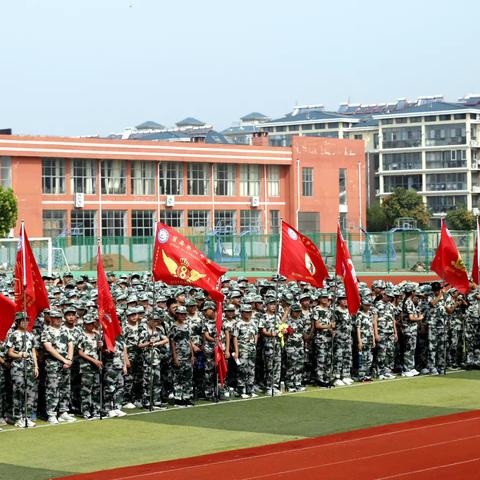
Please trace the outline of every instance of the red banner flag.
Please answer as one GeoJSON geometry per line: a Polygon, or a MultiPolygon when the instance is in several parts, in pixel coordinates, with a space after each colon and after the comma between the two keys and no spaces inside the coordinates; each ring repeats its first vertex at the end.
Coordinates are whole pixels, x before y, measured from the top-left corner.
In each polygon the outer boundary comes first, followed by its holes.
{"type": "Polygon", "coordinates": [[[102,328],[106,346],[109,351],[113,352],[115,348],[115,338],[121,334],[121,328],[116,311],[104,270],[102,262],[100,245],[98,245],[97,264],[97,280],[98,298],[97,302],[98,306],[98,316],[99,322],[102,328]]]}
{"type": "Polygon", "coordinates": [[[218,290],[218,279],[227,271],[209,259],[187,239],[170,227],[158,222],[156,230],[152,269],[153,276],[156,281],[162,281],[171,285],[189,285],[201,288],[207,291],[213,300],[222,301],[224,297],[218,290]]]}
{"type": "Polygon", "coordinates": [[[439,244],[434,258],[431,265],[431,269],[435,272],[445,281],[465,295],[469,290],[469,281],[467,275],[465,266],[456,246],[454,240],[442,219],[441,235],[439,244]]]}
{"type": "Polygon", "coordinates": [[[0,294],[0,341],[5,341],[6,337],[9,330],[13,324],[15,316],[16,306],[14,302],[8,298],[0,294]]]}
{"type": "Polygon", "coordinates": [[[307,237],[303,235],[287,223],[282,220],[280,257],[278,273],[290,280],[305,281],[317,288],[323,287],[324,279],[329,277],[328,272],[321,255],[315,244],[307,237]]]}
{"type": "Polygon", "coordinates": [[[477,218],[477,230],[475,247],[474,256],[471,275],[473,282],[477,285],[479,285],[479,246],[480,248],[479,239],[480,229],[479,224],[477,218]]]}
{"type": "Polygon", "coordinates": [[[20,237],[17,249],[14,292],[15,292],[15,312],[21,312],[26,311],[29,319],[28,330],[31,331],[35,323],[37,316],[45,309],[50,308],[46,289],[30,245],[26,231],[22,221],[20,233],[20,237]]]}
{"type": "Polygon", "coordinates": [[[342,277],[344,285],[350,314],[356,314],[360,307],[360,298],[358,286],[355,269],[346,244],[343,238],[339,225],[337,225],[336,259],[336,275],[342,277]]]}

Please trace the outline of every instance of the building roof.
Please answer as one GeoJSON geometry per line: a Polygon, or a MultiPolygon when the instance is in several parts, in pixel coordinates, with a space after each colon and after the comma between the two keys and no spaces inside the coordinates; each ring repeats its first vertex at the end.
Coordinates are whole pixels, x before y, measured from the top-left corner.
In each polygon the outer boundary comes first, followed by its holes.
{"type": "Polygon", "coordinates": [[[176,123],[176,124],[178,127],[189,126],[202,126],[206,125],[205,122],[203,122],[199,120],[192,117],[188,117],[184,119],[176,123]]]}
{"type": "Polygon", "coordinates": [[[252,112],[240,118],[240,120],[244,121],[261,120],[267,120],[270,118],[265,115],[261,113],[257,112],[252,112]]]}
{"type": "Polygon", "coordinates": [[[136,126],[137,131],[138,130],[149,129],[162,129],[166,128],[162,125],[156,122],[152,121],[146,121],[136,126]]]}
{"type": "MultiPolygon", "coordinates": [[[[290,113],[280,118],[272,120],[266,123],[271,124],[289,123],[296,122],[294,123],[313,121],[317,120],[322,121],[352,121],[352,118],[348,118],[344,115],[340,114],[336,112],[328,112],[317,110],[312,110],[308,111],[304,111],[296,114],[290,113]]],[[[267,124],[263,124],[264,126],[267,124]]]]}
{"type": "Polygon", "coordinates": [[[405,108],[381,114],[374,115],[374,118],[379,119],[392,117],[413,116],[427,114],[432,114],[446,112],[480,110],[478,106],[467,105],[463,103],[437,101],[420,104],[422,103],[413,106],[409,106],[405,108]]]}
{"type": "Polygon", "coordinates": [[[232,126],[220,132],[224,135],[246,135],[254,133],[260,131],[260,126],[258,125],[241,125],[237,126],[232,126]]]}

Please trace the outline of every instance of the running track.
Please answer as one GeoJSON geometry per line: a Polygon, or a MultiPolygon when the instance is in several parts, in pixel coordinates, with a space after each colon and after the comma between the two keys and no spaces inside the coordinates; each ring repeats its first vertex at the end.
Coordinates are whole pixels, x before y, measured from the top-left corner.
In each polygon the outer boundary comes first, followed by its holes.
{"type": "Polygon", "coordinates": [[[413,479],[417,480],[434,479],[480,479],[480,410],[413,421],[302,440],[182,459],[65,477],[69,480],[203,480],[209,479],[236,480],[297,480],[378,479],[413,479]]]}

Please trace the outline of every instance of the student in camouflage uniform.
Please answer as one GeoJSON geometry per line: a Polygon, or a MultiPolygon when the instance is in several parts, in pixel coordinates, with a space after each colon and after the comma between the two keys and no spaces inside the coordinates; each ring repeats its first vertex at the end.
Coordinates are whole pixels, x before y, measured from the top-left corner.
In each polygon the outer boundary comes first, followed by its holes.
{"type": "Polygon", "coordinates": [[[345,385],[349,385],[354,382],[351,378],[352,358],[352,320],[347,307],[346,295],[344,290],[338,290],[337,294],[338,304],[335,310],[335,322],[334,353],[334,374],[335,378],[334,385],[338,386],[345,385]]]}
{"type": "Polygon", "coordinates": [[[376,313],[376,321],[374,325],[375,336],[375,340],[378,350],[377,361],[378,365],[379,377],[381,380],[394,378],[392,371],[394,367],[395,351],[395,345],[398,341],[395,318],[395,306],[393,302],[395,297],[395,293],[394,289],[390,287],[385,289],[381,299],[375,303],[376,313]]]}
{"type": "Polygon", "coordinates": [[[290,313],[286,320],[287,329],[283,333],[285,340],[286,368],[285,383],[289,392],[302,391],[306,389],[303,385],[304,353],[304,345],[305,339],[310,332],[311,326],[310,322],[305,322],[305,317],[301,316],[301,306],[297,304],[293,304],[290,309],[290,313]]]}
{"type": "Polygon", "coordinates": [[[466,365],[466,369],[476,368],[480,368],[480,295],[478,291],[476,291],[469,294],[467,298],[470,305],[467,309],[466,313],[465,328],[466,365]]]}
{"type": "Polygon", "coordinates": [[[11,372],[13,395],[13,418],[16,427],[35,427],[35,423],[29,418],[29,414],[31,415],[34,403],[36,387],[36,380],[39,374],[37,359],[33,336],[30,332],[27,332],[28,318],[21,312],[16,314],[15,322],[16,326],[15,330],[8,335],[6,345],[8,356],[12,359],[11,372]],[[25,397],[27,403],[25,406],[25,397]],[[25,418],[25,410],[27,413],[25,418]]]}
{"type": "Polygon", "coordinates": [[[194,391],[196,398],[204,398],[206,395],[205,377],[206,373],[206,361],[205,357],[203,333],[204,329],[204,314],[198,312],[197,302],[193,297],[187,300],[185,305],[187,310],[186,324],[187,324],[191,332],[191,336],[192,346],[195,358],[195,363],[193,371],[194,391]]]}
{"type": "Polygon", "coordinates": [[[254,391],[255,369],[256,345],[258,338],[258,330],[257,326],[252,320],[253,309],[250,304],[245,304],[240,307],[240,318],[236,323],[233,330],[233,341],[235,357],[238,363],[238,393],[242,398],[255,397],[257,396],[254,391]]]}
{"type": "Polygon", "coordinates": [[[0,431],[2,426],[6,424],[5,415],[6,417],[7,405],[6,401],[7,385],[5,371],[8,367],[6,366],[11,364],[8,361],[7,353],[4,341],[0,340],[0,431]]]}
{"type": "Polygon", "coordinates": [[[372,381],[372,372],[373,350],[375,343],[374,337],[373,316],[371,310],[372,302],[369,297],[364,297],[361,302],[361,307],[355,318],[356,333],[359,356],[359,381],[372,381]]]}
{"type": "Polygon", "coordinates": [[[188,325],[185,324],[187,311],[185,307],[181,306],[176,308],[175,317],[175,322],[171,327],[169,336],[171,345],[173,370],[173,384],[175,405],[183,407],[188,407],[193,405],[191,400],[193,395],[193,370],[194,356],[190,338],[191,334],[188,325]]]}
{"type": "MultiPolygon", "coordinates": [[[[314,328],[314,318],[311,306],[312,299],[310,293],[304,292],[299,295],[299,300],[301,308],[301,316],[305,331],[304,354],[303,378],[302,381],[305,384],[315,383],[314,379],[315,373],[315,359],[314,328]]],[[[293,296],[291,295],[292,299],[288,303],[293,304],[293,296]]]]}
{"type": "Polygon", "coordinates": [[[465,315],[468,304],[464,296],[456,290],[447,299],[446,304],[446,308],[448,316],[448,320],[447,324],[448,328],[447,337],[447,367],[454,369],[458,369],[463,362],[463,345],[462,343],[463,331],[465,323],[465,315]]]}
{"type": "Polygon", "coordinates": [[[80,367],[80,363],[78,353],[78,343],[83,333],[82,328],[77,325],[78,320],[76,307],[68,306],[63,310],[64,318],[64,325],[69,331],[74,350],[72,364],[70,368],[71,384],[71,398],[70,403],[73,411],[77,413],[81,413],[81,388],[80,367]]]}
{"type": "Polygon", "coordinates": [[[121,335],[116,338],[113,353],[104,348],[102,355],[104,379],[104,407],[109,417],[121,417],[127,414],[121,410],[124,402],[124,377],[128,371],[127,367],[128,357],[124,337],[121,335]]]}
{"type": "Polygon", "coordinates": [[[61,325],[63,314],[57,310],[50,310],[51,325],[45,328],[42,333],[41,340],[46,352],[46,360],[45,364],[46,372],[46,407],[49,423],[57,425],[59,421],[64,422],[70,422],[75,421],[75,417],[69,415],[71,390],[70,368],[72,363],[74,348],[69,331],[66,327],[61,325]]]}
{"type": "Polygon", "coordinates": [[[403,323],[402,323],[405,345],[402,376],[412,377],[420,374],[415,368],[415,353],[417,340],[418,322],[425,318],[420,313],[418,307],[418,300],[416,294],[415,287],[411,285],[405,285],[405,299],[403,305],[403,323]]]}
{"type": "Polygon", "coordinates": [[[139,346],[140,341],[139,336],[140,329],[139,324],[139,315],[136,307],[132,307],[127,309],[125,313],[127,321],[123,328],[123,334],[127,350],[128,361],[127,366],[128,370],[124,380],[124,396],[125,404],[122,408],[131,409],[142,406],[142,382],[143,360],[142,351],[139,346]]]}
{"type": "Polygon", "coordinates": [[[335,323],[333,315],[333,311],[330,307],[329,295],[327,289],[322,289],[319,294],[319,304],[315,309],[314,313],[315,317],[315,336],[314,340],[315,344],[316,360],[316,371],[317,385],[323,387],[330,387],[332,380],[332,361],[333,359],[332,352],[334,337],[335,323]]]}
{"type": "Polygon", "coordinates": [[[103,367],[99,357],[99,351],[103,346],[99,333],[95,331],[96,318],[90,315],[86,315],[83,320],[84,330],[78,342],[78,352],[80,359],[81,383],[81,412],[84,418],[88,420],[95,420],[100,418],[100,373],[103,367]]]}
{"type": "Polygon", "coordinates": [[[161,347],[170,341],[164,336],[159,328],[159,321],[158,317],[151,315],[148,320],[146,326],[140,330],[139,337],[139,347],[142,351],[143,355],[143,407],[150,409],[160,409],[166,407],[162,404],[161,361],[162,356],[161,347]]]}
{"type": "Polygon", "coordinates": [[[266,301],[267,308],[266,312],[262,318],[259,327],[264,340],[264,354],[265,376],[265,382],[267,390],[273,395],[279,395],[280,393],[281,356],[281,348],[278,337],[279,330],[279,326],[284,320],[288,314],[288,308],[284,313],[284,318],[280,317],[280,314],[276,313],[276,303],[275,298],[271,297],[266,301]]]}
{"type": "Polygon", "coordinates": [[[432,286],[433,296],[430,300],[430,314],[428,326],[428,360],[427,367],[431,375],[439,375],[439,370],[443,370],[444,366],[444,360],[445,350],[447,314],[446,305],[446,301],[444,293],[439,282],[435,282],[432,286]]]}

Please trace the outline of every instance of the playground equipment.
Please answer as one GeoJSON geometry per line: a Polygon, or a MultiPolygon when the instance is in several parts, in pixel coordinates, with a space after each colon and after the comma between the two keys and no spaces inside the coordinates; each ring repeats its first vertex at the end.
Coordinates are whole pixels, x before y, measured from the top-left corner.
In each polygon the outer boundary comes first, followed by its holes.
{"type": "Polygon", "coordinates": [[[246,258],[245,239],[248,234],[253,233],[249,230],[242,231],[238,237],[234,230],[232,225],[217,225],[214,229],[205,236],[205,250],[214,261],[218,263],[236,263],[244,261],[246,258]]]}

